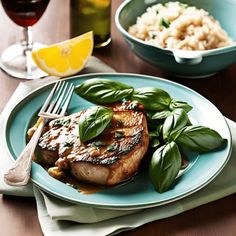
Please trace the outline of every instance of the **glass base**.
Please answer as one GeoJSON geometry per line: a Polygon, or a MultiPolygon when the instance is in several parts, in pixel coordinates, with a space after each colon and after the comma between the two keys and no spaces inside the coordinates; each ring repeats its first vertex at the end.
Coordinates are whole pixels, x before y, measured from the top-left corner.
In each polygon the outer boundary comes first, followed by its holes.
{"type": "MultiPolygon", "coordinates": [[[[26,51],[25,53],[25,47],[24,43],[25,42],[21,43],[14,44],[5,49],[2,53],[0,57],[0,65],[1,69],[5,71],[8,74],[13,77],[21,79],[27,79],[31,80],[34,79],[38,79],[47,76],[47,74],[38,68],[35,64],[31,56],[31,51],[26,51]]],[[[39,43],[33,43],[33,50],[41,48],[46,45],[44,45],[39,43]]]]}

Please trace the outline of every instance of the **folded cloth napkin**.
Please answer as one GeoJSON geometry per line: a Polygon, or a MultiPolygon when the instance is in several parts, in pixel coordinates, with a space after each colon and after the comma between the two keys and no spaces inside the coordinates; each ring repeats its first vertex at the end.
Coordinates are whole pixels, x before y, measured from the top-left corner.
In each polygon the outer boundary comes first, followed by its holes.
{"type": "MultiPolygon", "coordinates": [[[[229,161],[221,173],[210,183],[202,189],[191,195],[180,200],[162,206],[141,210],[126,211],[112,210],[107,210],[73,204],[59,199],[46,193],[29,183],[26,187],[13,187],[6,185],[3,181],[3,175],[12,163],[12,161],[1,141],[0,143],[1,160],[0,171],[0,193],[21,196],[35,196],[37,204],[38,215],[42,230],[46,236],[56,235],[59,236],[71,236],[76,234],[89,236],[95,233],[99,236],[108,235],[113,235],[142,225],[146,223],[176,215],[180,213],[215,200],[225,197],[236,192],[236,125],[233,121],[226,119],[229,125],[232,134],[233,142],[233,150],[229,161]]],[[[0,116],[0,140],[3,140],[4,136],[1,128],[4,121],[4,117],[8,113],[10,108],[20,100],[24,96],[39,86],[56,78],[48,78],[41,80],[21,83],[16,90],[0,116]]],[[[83,73],[98,72],[115,72],[96,58],[91,58],[90,62],[83,73]]]]}

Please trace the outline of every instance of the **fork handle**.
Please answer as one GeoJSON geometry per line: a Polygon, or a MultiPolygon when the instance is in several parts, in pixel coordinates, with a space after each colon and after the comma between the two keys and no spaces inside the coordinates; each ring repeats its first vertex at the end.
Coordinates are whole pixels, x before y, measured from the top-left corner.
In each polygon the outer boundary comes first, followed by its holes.
{"type": "Polygon", "coordinates": [[[33,135],[30,140],[21,153],[19,157],[14,163],[12,167],[5,173],[4,178],[5,183],[9,185],[16,186],[22,186],[27,184],[29,180],[30,177],[31,167],[32,158],[39,139],[41,135],[43,128],[48,120],[43,118],[33,135]]]}

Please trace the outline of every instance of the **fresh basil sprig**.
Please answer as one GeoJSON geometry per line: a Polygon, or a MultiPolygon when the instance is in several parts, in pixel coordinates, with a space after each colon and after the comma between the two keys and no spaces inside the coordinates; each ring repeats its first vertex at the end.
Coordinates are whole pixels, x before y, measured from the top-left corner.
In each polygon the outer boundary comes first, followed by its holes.
{"type": "Polygon", "coordinates": [[[166,110],[168,107],[171,101],[171,98],[169,94],[165,91],[161,89],[153,87],[142,87],[144,88],[139,88],[134,90],[131,100],[135,100],[143,104],[145,109],[148,110],[155,111],[159,111],[166,110]]]}
{"type": "Polygon", "coordinates": [[[192,105],[191,107],[188,103],[181,101],[179,101],[172,99],[169,105],[169,109],[172,111],[178,108],[180,108],[184,109],[187,114],[191,109],[192,111],[192,105]]]}
{"type": "MultiPolygon", "coordinates": [[[[153,184],[158,192],[164,192],[172,185],[181,167],[182,158],[179,150],[187,149],[196,152],[207,152],[223,146],[226,142],[217,131],[201,126],[193,126],[190,121],[187,114],[192,108],[188,103],[171,98],[167,92],[161,89],[152,87],[134,88],[125,84],[112,80],[100,78],[94,78],[86,81],[76,87],[75,92],[86,100],[96,104],[105,104],[112,103],[124,100],[138,101],[143,105],[146,111],[148,124],[148,128],[150,140],[150,146],[156,149],[153,154],[149,168],[149,175],[153,184]]],[[[105,107],[98,106],[87,110],[81,118],[79,122],[79,132],[81,141],[84,142],[97,136],[103,132],[112,119],[112,110],[105,107]]]]}
{"type": "Polygon", "coordinates": [[[160,144],[160,132],[157,130],[153,131],[150,131],[149,134],[149,145],[154,148],[158,147],[160,144]]]}
{"type": "Polygon", "coordinates": [[[83,142],[87,141],[97,136],[103,132],[110,122],[112,118],[112,110],[106,107],[99,106],[95,106],[90,108],[81,116],[81,117],[79,121],[79,133],[80,141],[83,142]]]}
{"type": "Polygon", "coordinates": [[[98,104],[104,104],[113,103],[119,101],[120,101],[125,98],[132,96],[134,89],[133,87],[127,85],[114,80],[99,78],[93,78],[95,79],[90,79],[85,81],[75,88],[75,92],[80,96],[85,99],[93,103],[98,104]]]}
{"type": "Polygon", "coordinates": [[[178,147],[175,142],[170,142],[163,146],[162,146],[155,151],[152,157],[149,167],[149,175],[152,182],[156,190],[161,193],[167,191],[173,183],[181,167],[181,162],[182,160],[180,152],[178,147]]]}
{"type": "Polygon", "coordinates": [[[186,149],[188,149],[192,151],[199,152],[201,153],[210,151],[220,147],[226,143],[226,140],[222,138],[220,134],[218,132],[207,127],[201,126],[189,126],[185,127],[181,130],[177,132],[175,142],[180,146],[186,149]]]}
{"type": "Polygon", "coordinates": [[[168,116],[172,114],[173,113],[169,110],[165,110],[157,112],[156,113],[152,115],[152,119],[155,120],[159,120],[167,118],[168,116]]]}
{"type": "Polygon", "coordinates": [[[177,131],[178,131],[187,125],[189,119],[187,113],[182,109],[180,108],[173,110],[172,114],[167,117],[164,122],[163,127],[163,140],[167,142],[172,141],[174,140],[173,135],[175,135],[177,131]]]}

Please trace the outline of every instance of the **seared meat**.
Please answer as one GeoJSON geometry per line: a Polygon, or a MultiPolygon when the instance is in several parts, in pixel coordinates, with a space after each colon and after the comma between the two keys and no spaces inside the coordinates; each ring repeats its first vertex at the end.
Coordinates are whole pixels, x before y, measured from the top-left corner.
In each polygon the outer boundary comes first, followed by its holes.
{"type": "Polygon", "coordinates": [[[55,163],[59,157],[63,157],[70,153],[73,148],[74,143],[79,141],[78,132],[78,124],[80,117],[85,111],[80,111],[82,112],[77,113],[58,119],[53,120],[49,123],[48,127],[45,127],[45,131],[39,140],[39,142],[35,153],[36,157],[36,161],[40,162],[47,165],[55,165],[55,163]]]}
{"type": "Polygon", "coordinates": [[[146,118],[141,105],[133,102],[125,102],[108,105],[113,111],[113,115],[111,123],[104,131],[104,132],[95,138],[84,143],[80,143],[78,132],[78,123],[80,118],[84,111],[59,119],[49,122],[48,131],[43,134],[39,142],[38,147],[42,162],[48,164],[55,164],[61,170],[65,170],[69,171],[79,180],[87,182],[110,186],[117,184],[130,178],[137,172],[141,161],[147,150],[149,141],[146,118]]]}

